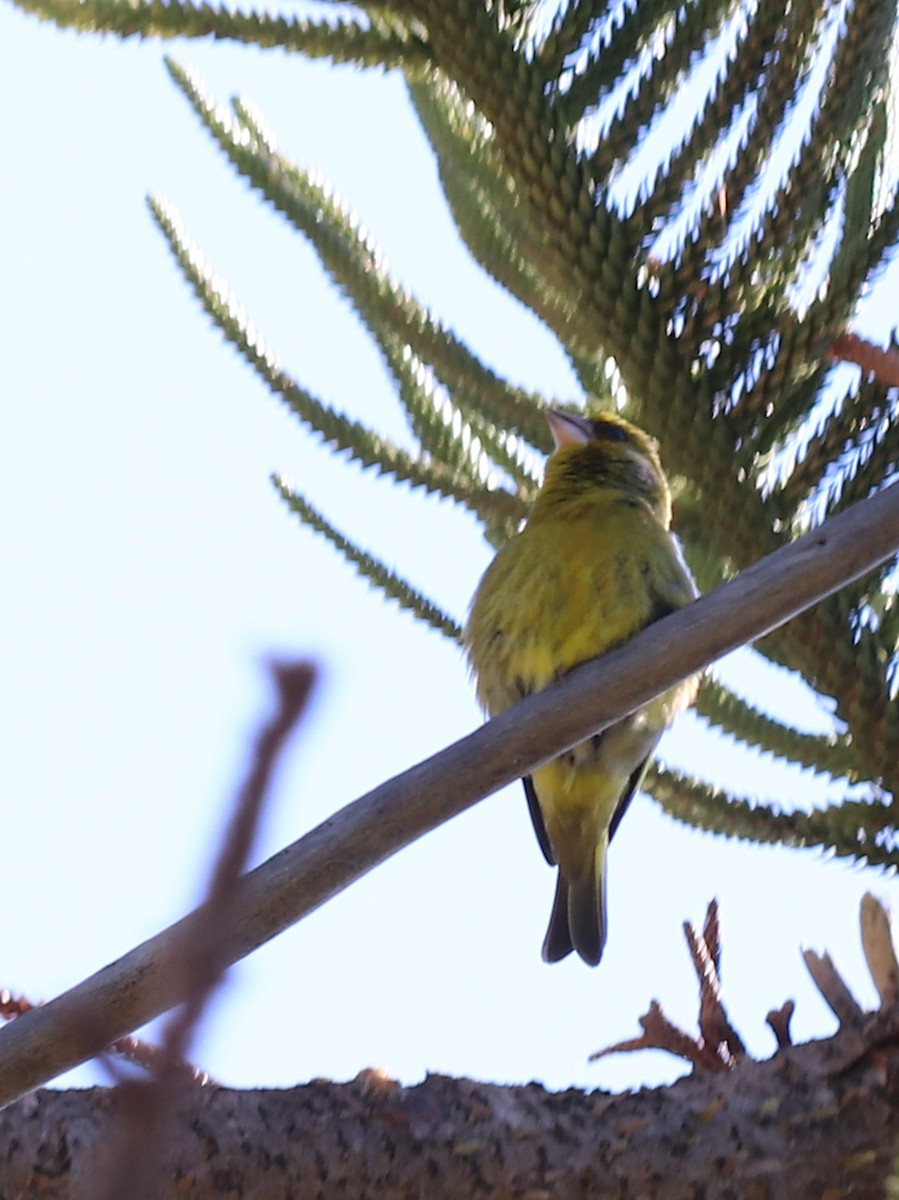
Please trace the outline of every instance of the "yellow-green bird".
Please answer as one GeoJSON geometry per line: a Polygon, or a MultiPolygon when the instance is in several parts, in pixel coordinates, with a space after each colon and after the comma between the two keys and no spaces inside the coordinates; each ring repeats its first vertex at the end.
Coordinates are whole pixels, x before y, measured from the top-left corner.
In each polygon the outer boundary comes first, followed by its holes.
{"type": "MultiPolygon", "coordinates": [[[[549,409],[547,416],[556,449],[547,462],[544,481],[526,524],[498,553],[477,587],[463,637],[482,705],[490,715],[497,715],[528,694],[543,689],[572,668],[628,640],[643,627],[690,602],[698,593],[671,529],[671,496],[654,439],[614,412],[590,417],[549,409]]],[[[605,862],[608,845],[642,780],[652,751],[677,712],[692,703],[697,681],[687,680],[626,719],[534,771],[523,783],[537,837],[547,861],[559,869],[553,909],[542,951],[545,962],[558,961],[574,950],[590,965],[599,963],[606,940],[605,862]]]]}

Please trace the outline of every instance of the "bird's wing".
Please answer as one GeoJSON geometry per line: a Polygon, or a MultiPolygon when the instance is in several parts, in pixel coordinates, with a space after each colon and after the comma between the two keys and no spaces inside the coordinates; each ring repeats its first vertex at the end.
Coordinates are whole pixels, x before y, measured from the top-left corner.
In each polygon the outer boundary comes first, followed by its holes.
{"type": "MultiPolygon", "coordinates": [[[[691,595],[697,595],[692,577],[678,554],[678,564],[682,569],[677,582],[683,589],[684,595],[678,595],[676,599],[662,594],[658,590],[652,593],[651,615],[647,624],[650,624],[676,611],[686,603],[691,595]]],[[[634,796],[639,789],[648,766],[649,761],[661,736],[660,730],[642,761],[631,774],[612,815],[609,830],[609,841],[611,841],[634,796]]]]}
{"type": "Polygon", "coordinates": [[[522,780],[532,822],[537,839],[547,862],[552,866],[556,865],[556,861],[545,825],[540,806],[532,780],[530,776],[525,776],[522,780]]]}
{"type": "MultiPolygon", "coordinates": [[[[650,624],[676,611],[697,594],[695,585],[683,559],[676,539],[672,538],[672,543],[676,551],[673,574],[661,580],[654,580],[650,595],[651,603],[650,614],[646,623],[650,624]]],[[[661,731],[646,747],[646,754],[630,775],[614,810],[609,827],[609,838],[610,842],[641,783],[650,759],[661,736],[661,731]]],[[[532,779],[527,776],[522,779],[532,822],[537,839],[546,860],[552,866],[557,865],[532,779]]],[[[596,741],[597,750],[599,745],[600,738],[596,741]]]]}
{"type": "MultiPolygon", "coordinates": [[[[612,815],[609,827],[609,839],[610,843],[635,794],[639,788],[647,768],[652,751],[652,749],[631,774],[612,815]]],[[[656,739],[653,750],[659,739],[656,739]]]]}

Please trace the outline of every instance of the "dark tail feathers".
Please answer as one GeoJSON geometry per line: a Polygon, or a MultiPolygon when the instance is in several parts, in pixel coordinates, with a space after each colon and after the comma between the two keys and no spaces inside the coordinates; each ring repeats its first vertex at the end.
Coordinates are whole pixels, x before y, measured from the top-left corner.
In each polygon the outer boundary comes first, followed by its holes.
{"type": "Polygon", "coordinates": [[[559,871],[551,917],[542,950],[542,958],[548,963],[559,961],[575,950],[587,965],[596,966],[600,961],[606,941],[606,919],[604,849],[595,855],[592,867],[571,882],[559,871]]]}

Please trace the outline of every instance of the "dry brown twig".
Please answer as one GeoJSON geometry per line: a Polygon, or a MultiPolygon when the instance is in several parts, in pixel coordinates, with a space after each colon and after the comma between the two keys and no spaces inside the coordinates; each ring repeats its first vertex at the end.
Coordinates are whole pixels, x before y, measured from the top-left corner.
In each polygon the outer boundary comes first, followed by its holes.
{"type": "Polygon", "coordinates": [[[861,908],[861,928],[862,942],[867,964],[881,1000],[881,1009],[893,1008],[899,1002],[899,963],[896,951],[896,941],[890,915],[883,905],[867,893],[863,898],[861,908]]]}
{"type": "Polygon", "coordinates": [[[742,1041],[730,1022],[723,1005],[720,975],[720,935],[717,900],[713,899],[708,906],[703,929],[700,934],[690,921],[684,923],[684,931],[700,987],[699,1018],[700,1034],[694,1037],[675,1026],[664,1014],[658,1001],[653,1000],[647,1013],[638,1020],[644,1032],[636,1038],[626,1040],[591,1054],[589,1062],[614,1053],[648,1049],[664,1050],[691,1063],[695,1070],[727,1071],[747,1053],[742,1041]]]}
{"type": "MultiPolygon", "coordinates": [[[[691,1063],[695,1070],[730,1071],[747,1053],[743,1042],[729,1021],[723,1004],[720,974],[720,948],[717,900],[711,900],[701,936],[688,921],[683,927],[700,984],[699,1036],[690,1036],[667,1019],[658,1001],[653,1000],[646,1014],[639,1019],[643,1033],[590,1054],[589,1062],[615,1053],[649,1049],[663,1050],[691,1063]]],[[[862,941],[865,958],[882,1003],[876,1014],[865,1013],[852,995],[829,955],[805,949],[801,954],[817,988],[839,1020],[841,1029],[857,1035],[850,1048],[849,1061],[883,1039],[899,1036],[899,956],[888,909],[869,893],[862,899],[860,915],[862,941]]],[[[792,1045],[789,1026],[796,1006],[789,998],[779,1009],[772,1010],[765,1016],[780,1050],[792,1045]]]]}
{"type": "Polygon", "coordinates": [[[868,968],[880,998],[879,1009],[867,1013],[857,1002],[828,954],[820,955],[808,950],[803,951],[803,957],[822,996],[837,1016],[840,1023],[841,1043],[841,1058],[834,1069],[844,1072],[873,1052],[899,1042],[899,959],[889,909],[871,894],[866,894],[861,901],[860,918],[862,946],[868,968]]]}
{"type": "Polygon", "coordinates": [[[790,1028],[790,1024],[795,1008],[795,1002],[789,999],[779,1009],[771,1010],[766,1016],[766,1021],[774,1033],[777,1043],[778,1049],[783,1049],[793,1044],[790,1028]]]}
{"type": "Polygon", "coordinates": [[[804,950],[802,954],[807,968],[818,990],[838,1019],[842,1027],[860,1027],[864,1018],[864,1013],[836,968],[828,953],[820,954],[811,950],[804,950]]]}
{"type": "Polygon", "coordinates": [[[833,360],[850,362],[860,366],[864,372],[878,381],[888,387],[899,386],[899,350],[893,347],[886,350],[855,334],[847,332],[838,336],[831,345],[829,355],[833,360]]]}
{"type": "Polygon", "coordinates": [[[716,1063],[696,1039],[673,1024],[665,1015],[658,1001],[653,999],[646,1014],[639,1018],[642,1034],[634,1038],[624,1040],[590,1054],[588,1060],[592,1062],[615,1053],[624,1053],[650,1049],[662,1050],[688,1061],[696,1068],[723,1069],[720,1063],[716,1063]]]}
{"type": "Polygon", "coordinates": [[[724,1008],[720,976],[720,944],[717,900],[713,899],[708,906],[703,932],[699,936],[690,922],[684,922],[684,930],[700,983],[700,1000],[699,1023],[702,1045],[728,1068],[745,1055],[745,1046],[731,1024],[724,1008]]]}

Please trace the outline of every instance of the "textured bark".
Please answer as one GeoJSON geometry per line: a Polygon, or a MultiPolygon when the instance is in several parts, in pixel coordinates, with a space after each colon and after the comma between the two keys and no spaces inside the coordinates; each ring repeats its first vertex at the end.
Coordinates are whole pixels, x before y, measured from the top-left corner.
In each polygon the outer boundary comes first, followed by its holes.
{"type": "MultiPolygon", "coordinates": [[[[213,1087],[182,1090],[152,1151],[151,1174],[128,1190],[130,1197],[251,1197],[255,1200],[321,1200],[353,1196],[454,1198],[483,1195],[540,1200],[590,1196],[774,1200],[882,1197],[899,1138],[899,1024],[895,1012],[879,1013],[829,1040],[786,1049],[767,1062],[744,1061],[728,1072],[695,1074],[667,1088],[614,1096],[600,1092],[547,1093],[541,1086],[505,1087],[433,1076],[418,1086],[403,1088],[370,1071],[344,1086],[320,1080],[286,1091],[236,1092],[213,1087]]],[[[39,1092],[0,1112],[0,1198],[86,1200],[96,1194],[116,1138],[116,1096],[110,1090],[39,1092]]]]}

